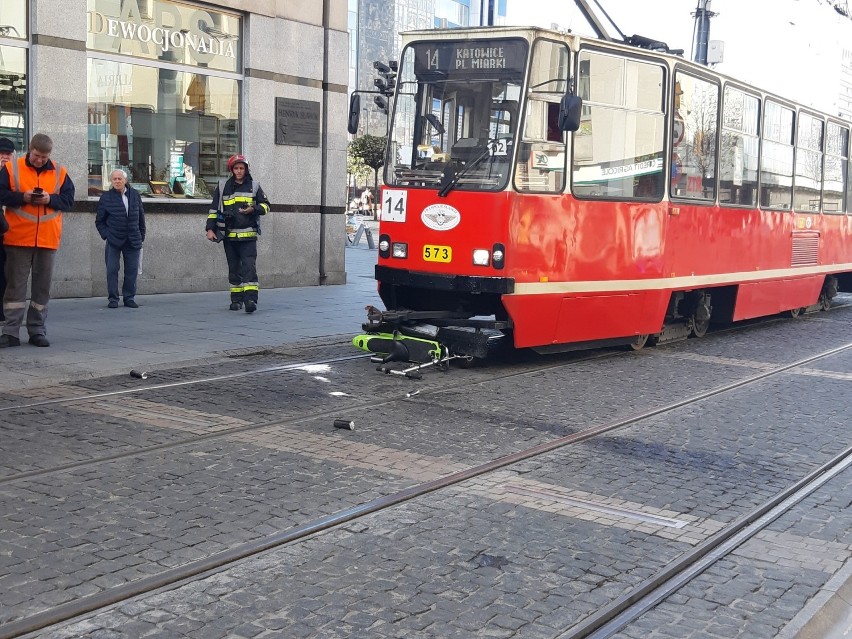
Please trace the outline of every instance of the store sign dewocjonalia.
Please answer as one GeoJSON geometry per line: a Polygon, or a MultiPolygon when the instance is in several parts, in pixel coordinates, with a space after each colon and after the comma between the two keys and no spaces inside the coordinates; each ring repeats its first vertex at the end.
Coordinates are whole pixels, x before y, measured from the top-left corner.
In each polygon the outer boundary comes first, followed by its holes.
{"type": "Polygon", "coordinates": [[[231,59],[225,66],[233,68],[240,50],[240,17],[231,15],[213,12],[193,6],[155,0],[149,15],[140,11],[138,0],[123,0],[117,13],[117,3],[94,0],[89,0],[88,25],[90,48],[116,53],[127,53],[150,57],[160,57],[169,51],[178,52],[187,51],[193,60],[179,60],[185,63],[198,63],[209,64],[219,58],[231,59]]]}

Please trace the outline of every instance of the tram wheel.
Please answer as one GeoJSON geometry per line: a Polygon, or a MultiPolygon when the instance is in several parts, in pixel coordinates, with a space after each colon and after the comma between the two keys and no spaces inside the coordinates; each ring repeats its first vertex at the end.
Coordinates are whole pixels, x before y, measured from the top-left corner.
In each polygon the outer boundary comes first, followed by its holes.
{"type": "Polygon", "coordinates": [[[697,338],[700,338],[705,336],[709,328],[710,323],[710,319],[698,321],[693,316],[692,325],[692,335],[697,338]]]}
{"type": "Polygon", "coordinates": [[[827,295],[820,295],[818,303],[820,310],[825,311],[829,310],[831,303],[831,298],[827,295]]]}
{"type": "Polygon", "coordinates": [[[648,342],[649,336],[648,334],[641,334],[636,337],[632,342],[628,344],[628,349],[634,351],[638,351],[643,349],[648,342]]]}
{"type": "Polygon", "coordinates": [[[794,319],[797,318],[803,313],[804,309],[805,308],[799,308],[791,309],[787,311],[786,310],[786,315],[789,317],[794,319]]]}

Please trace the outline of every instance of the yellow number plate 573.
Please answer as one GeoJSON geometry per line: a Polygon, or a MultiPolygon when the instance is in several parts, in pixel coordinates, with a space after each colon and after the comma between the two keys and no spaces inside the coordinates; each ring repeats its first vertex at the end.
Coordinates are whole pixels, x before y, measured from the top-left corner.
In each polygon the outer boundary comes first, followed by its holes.
{"type": "Polygon", "coordinates": [[[452,250],[450,246],[430,245],[425,245],[423,248],[423,258],[425,261],[440,262],[446,263],[451,262],[452,256],[452,250]]]}

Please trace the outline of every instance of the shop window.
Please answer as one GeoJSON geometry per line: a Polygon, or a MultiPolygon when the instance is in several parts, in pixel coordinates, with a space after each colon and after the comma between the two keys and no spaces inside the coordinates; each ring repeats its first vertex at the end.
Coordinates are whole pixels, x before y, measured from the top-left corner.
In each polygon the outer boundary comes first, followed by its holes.
{"type": "Polygon", "coordinates": [[[133,186],[147,195],[165,195],[208,198],[219,177],[227,174],[226,164],[228,157],[240,151],[240,82],[234,79],[91,58],[88,62],[88,134],[89,196],[96,196],[109,187],[109,173],[118,167],[126,171],[133,186]]]}
{"type": "MultiPolygon", "coordinates": [[[[2,8],[0,11],[0,38],[18,39],[24,41],[28,40],[27,17],[28,4],[27,0],[1,0],[0,5],[2,8]]],[[[0,67],[2,67],[2,57],[0,57],[0,67]]]]}
{"type": "Polygon", "coordinates": [[[7,137],[15,143],[16,149],[20,152],[25,150],[28,140],[26,127],[27,115],[27,49],[10,46],[0,46],[0,137],[7,137]]]}
{"type": "Polygon", "coordinates": [[[199,66],[218,71],[237,72],[241,71],[241,20],[238,15],[219,12],[200,6],[162,0],[87,0],[87,46],[88,50],[184,65],[199,66]]]}

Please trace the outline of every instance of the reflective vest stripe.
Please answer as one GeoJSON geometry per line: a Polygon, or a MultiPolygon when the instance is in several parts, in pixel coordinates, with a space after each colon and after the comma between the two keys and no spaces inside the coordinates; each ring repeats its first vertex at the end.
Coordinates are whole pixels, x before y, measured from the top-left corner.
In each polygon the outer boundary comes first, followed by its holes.
{"type": "Polygon", "coordinates": [[[10,166],[12,178],[12,190],[16,192],[20,192],[18,161],[14,160],[8,163],[10,166]]]}
{"type": "Polygon", "coordinates": [[[223,206],[229,206],[238,203],[253,203],[255,197],[249,196],[235,196],[223,201],[223,206]]]}
{"type": "Polygon", "coordinates": [[[226,237],[229,238],[240,238],[257,237],[257,232],[252,230],[252,231],[239,232],[233,231],[228,231],[226,237]]]}
{"type": "Polygon", "coordinates": [[[20,209],[15,209],[7,208],[7,212],[12,212],[35,223],[49,221],[61,215],[61,211],[54,211],[45,215],[40,216],[29,213],[20,209]]]}

